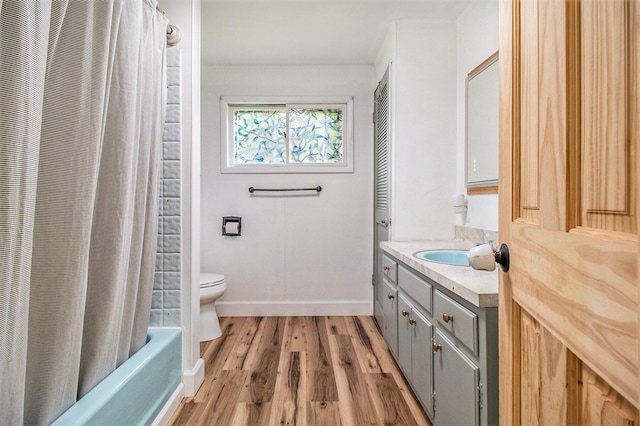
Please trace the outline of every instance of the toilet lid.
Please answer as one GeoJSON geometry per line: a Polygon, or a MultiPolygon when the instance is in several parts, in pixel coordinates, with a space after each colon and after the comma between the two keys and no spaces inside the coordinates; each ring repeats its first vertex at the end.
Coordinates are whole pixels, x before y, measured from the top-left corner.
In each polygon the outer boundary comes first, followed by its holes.
{"type": "Polygon", "coordinates": [[[225,279],[224,275],[213,273],[200,273],[200,287],[209,287],[219,285],[224,283],[225,279]]]}

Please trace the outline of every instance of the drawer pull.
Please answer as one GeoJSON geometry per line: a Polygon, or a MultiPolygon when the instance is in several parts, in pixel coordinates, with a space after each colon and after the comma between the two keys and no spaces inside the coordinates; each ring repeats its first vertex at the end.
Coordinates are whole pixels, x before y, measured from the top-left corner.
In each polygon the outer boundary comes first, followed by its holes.
{"type": "Polygon", "coordinates": [[[383,265],[383,270],[386,271],[388,271],[390,269],[389,266],[385,265],[384,267],[383,265]]]}
{"type": "Polygon", "coordinates": [[[451,321],[453,321],[453,315],[452,315],[445,313],[443,315],[443,320],[447,323],[451,321]]]}
{"type": "Polygon", "coordinates": [[[433,342],[432,347],[434,353],[437,352],[442,349],[442,346],[439,344],[435,342],[433,342]]]}
{"type": "Polygon", "coordinates": [[[413,325],[416,324],[416,320],[412,318],[409,318],[409,324],[413,325]]]}
{"type": "Polygon", "coordinates": [[[394,299],[395,296],[392,294],[388,294],[387,298],[388,296],[388,299],[392,300],[390,299],[394,299]]]}
{"type": "Polygon", "coordinates": [[[405,310],[402,310],[402,315],[405,316],[409,315],[409,312],[405,310]]]}

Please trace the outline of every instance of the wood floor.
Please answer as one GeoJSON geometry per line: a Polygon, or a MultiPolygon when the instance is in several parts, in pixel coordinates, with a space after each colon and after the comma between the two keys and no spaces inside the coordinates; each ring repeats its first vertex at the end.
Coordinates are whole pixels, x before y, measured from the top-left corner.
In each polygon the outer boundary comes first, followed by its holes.
{"type": "Polygon", "coordinates": [[[170,421],[170,425],[409,425],[429,425],[428,419],[399,370],[372,317],[235,317],[220,319],[223,337],[201,344],[201,355],[205,363],[205,381],[195,396],[184,399],[170,421]]]}

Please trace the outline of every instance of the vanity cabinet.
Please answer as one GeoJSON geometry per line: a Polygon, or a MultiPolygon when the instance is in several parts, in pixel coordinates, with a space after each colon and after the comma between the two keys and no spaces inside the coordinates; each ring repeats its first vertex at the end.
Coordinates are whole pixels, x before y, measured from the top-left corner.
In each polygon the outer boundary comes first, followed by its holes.
{"type": "Polygon", "coordinates": [[[384,307],[384,325],[381,330],[405,377],[434,425],[447,424],[482,425],[498,424],[498,350],[497,307],[479,308],[438,283],[398,260],[385,255],[387,259],[383,263],[390,267],[383,281],[387,298],[384,307]],[[395,322],[388,317],[395,312],[395,322]]]}
{"type": "Polygon", "coordinates": [[[414,303],[400,290],[398,298],[398,353],[397,358],[399,366],[411,384],[416,395],[431,418],[433,418],[433,357],[430,349],[433,332],[432,324],[414,303]]]}
{"type": "Polygon", "coordinates": [[[478,366],[461,351],[456,346],[440,329],[436,329],[433,341],[434,379],[434,386],[436,390],[437,404],[437,411],[434,419],[436,424],[470,425],[476,425],[480,424],[479,418],[481,390],[479,380],[480,375],[478,366]]]}
{"type": "Polygon", "coordinates": [[[391,282],[384,278],[383,283],[385,297],[382,306],[383,317],[382,332],[385,340],[394,356],[398,357],[398,339],[397,316],[397,304],[398,290],[391,282]]]}
{"type": "Polygon", "coordinates": [[[398,293],[397,284],[397,274],[398,266],[396,261],[386,255],[382,255],[382,283],[375,291],[377,302],[381,307],[380,314],[375,317],[384,337],[392,353],[397,357],[398,351],[398,342],[397,311],[398,307],[397,302],[398,293]]]}

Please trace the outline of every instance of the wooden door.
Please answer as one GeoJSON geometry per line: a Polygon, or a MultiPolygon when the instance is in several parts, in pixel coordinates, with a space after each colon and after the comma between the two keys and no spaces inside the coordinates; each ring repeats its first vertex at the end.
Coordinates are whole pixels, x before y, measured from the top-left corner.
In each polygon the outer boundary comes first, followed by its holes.
{"type": "Polygon", "coordinates": [[[510,271],[500,274],[500,418],[502,424],[638,424],[639,391],[638,344],[638,132],[640,117],[638,102],[640,0],[500,0],[500,239],[508,244],[511,256],[510,271]]]}

